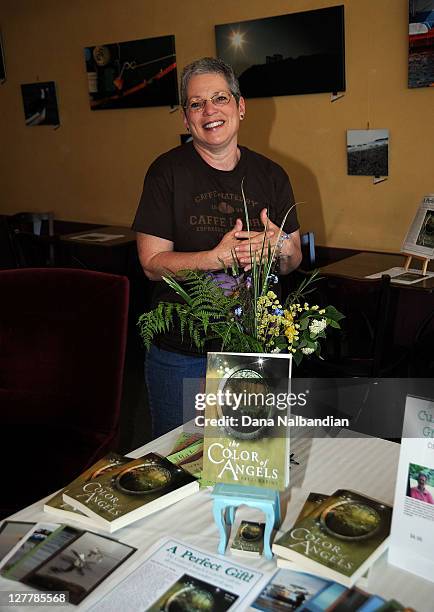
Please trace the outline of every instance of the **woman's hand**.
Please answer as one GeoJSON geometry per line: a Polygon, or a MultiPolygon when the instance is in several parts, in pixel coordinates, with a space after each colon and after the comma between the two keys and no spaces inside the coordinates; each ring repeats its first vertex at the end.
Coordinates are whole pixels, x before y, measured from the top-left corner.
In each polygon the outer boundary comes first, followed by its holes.
{"type": "Polygon", "coordinates": [[[234,227],[224,235],[219,244],[210,251],[211,256],[213,261],[213,265],[211,269],[217,270],[231,267],[234,262],[237,258],[235,249],[239,242],[234,235],[242,230],[242,221],[238,218],[235,223],[234,227]]]}
{"type": "Polygon", "coordinates": [[[264,208],[260,214],[261,221],[267,231],[259,232],[237,231],[235,235],[240,241],[235,249],[240,265],[247,271],[251,269],[252,259],[255,258],[258,262],[262,254],[264,258],[268,257],[269,248],[273,252],[281,234],[280,228],[269,219],[267,215],[267,209],[264,208]]]}

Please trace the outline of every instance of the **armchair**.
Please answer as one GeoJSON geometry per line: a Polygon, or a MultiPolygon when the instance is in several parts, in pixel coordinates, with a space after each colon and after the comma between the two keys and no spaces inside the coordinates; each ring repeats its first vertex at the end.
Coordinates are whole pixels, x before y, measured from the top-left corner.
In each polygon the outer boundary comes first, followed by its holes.
{"type": "Polygon", "coordinates": [[[3,476],[0,515],[7,515],[65,485],[107,452],[116,449],[119,420],[128,313],[128,280],[124,277],[84,270],[47,268],[39,269],[0,270],[0,401],[3,443],[1,447],[3,476]]]}

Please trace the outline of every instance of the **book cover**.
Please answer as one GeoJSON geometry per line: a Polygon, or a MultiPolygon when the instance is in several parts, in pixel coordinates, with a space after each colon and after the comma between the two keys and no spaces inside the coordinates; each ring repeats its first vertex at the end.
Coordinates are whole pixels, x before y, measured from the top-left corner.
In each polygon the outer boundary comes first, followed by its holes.
{"type": "Polygon", "coordinates": [[[203,479],[210,483],[226,483],[247,485],[282,490],[289,485],[289,435],[288,422],[291,397],[289,390],[291,370],[291,355],[208,353],[205,402],[205,413],[201,421],[205,427],[203,479]]]}
{"type": "Polygon", "coordinates": [[[182,432],[178,437],[173,448],[166,457],[168,460],[177,465],[181,466],[188,472],[192,474],[199,479],[199,485],[202,474],[203,464],[203,435],[182,432]]]}
{"type": "Polygon", "coordinates": [[[64,501],[78,509],[95,520],[101,529],[112,532],[186,497],[199,489],[197,479],[182,468],[173,464],[168,460],[155,453],[149,453],[138,459],[132,460],[126,464],[117,466],[107,474],[103,474],[89,481],[70,488],[63,496],[64,501]]]}
{"type": "MultiPolygon", "coordinates": [[[[308,516],[318,508],[325,501],[331,497],[331,496],[314,492],[310,492],[299,514],[296,519],[296,523],[308,516]]],[[[299,571],[303,571],[301,567],[294,562],[277,556],[277,567],[279,568],[299,571]]],[[[360,588],[367,588],[369,579],[370,567],[357,581],[356,585],[360,588]]],[[[339,494],[339,492],[335,492],[333,495],[339,494]]]]}
{"type": "Polygon", "coordinates": [[[326,500],[309,515],[296,522],[292,528],[273,543],[273,552],[282,557],[294,562],[307,571],[311,571],[349,587],[353,586],[357,581],[383,552],[387,546],[390,531],[392,507],[353,491],[341,490],[326,500]]]}
{"type": "Polygon", "coordinates": [[[231,551],[234,555],[256,557],[260,557],[263,551],[265,523],[262,523],[244,520],[240,524],[236,534],[231,545],[231,551]]]}
{"type": "Polygon", "coordinates": [[[63,500],[63,494],[68,492],[70,488],[82,485],[104,473],[109,473],[116,467],[130,462],[131,458],[123,456],[113,452],[110,452],[82,473],[77,478],[47,501],[44,505],[44,511],[48,512],[64,521],[71,520],[77,521],[91,527],[98,528],[98,524],[90,518],[63,500]]]}

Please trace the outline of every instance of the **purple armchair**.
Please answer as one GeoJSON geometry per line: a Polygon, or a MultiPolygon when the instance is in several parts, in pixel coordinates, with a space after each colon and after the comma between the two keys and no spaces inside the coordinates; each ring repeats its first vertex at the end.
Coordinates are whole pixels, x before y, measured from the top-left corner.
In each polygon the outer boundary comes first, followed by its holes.
{"type": "Polygon", "coordinates": [[[124,277],[78,269],[24,269],[0,271],[0,390],[2,469],[0,516],[5,516],[65,485],[109,450],[116,450],[128,319],[128,280],[124,277]]]}

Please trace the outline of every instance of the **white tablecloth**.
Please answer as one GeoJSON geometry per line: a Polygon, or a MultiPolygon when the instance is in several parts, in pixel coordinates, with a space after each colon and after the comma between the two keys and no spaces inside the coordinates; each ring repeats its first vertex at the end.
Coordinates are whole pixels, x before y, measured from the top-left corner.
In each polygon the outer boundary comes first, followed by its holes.
{"type": "MultiPolygon", "coordinates": [[[[291,485],[286,515],[282,527],[283,531],[289,529],[301,508],[309,492],[313,491],[328,494],[337,489],[349,488],[393,505],[394,492],[400,445],[380,439],[364,437],[347,432],[336,437],[301,437],[307,433],[298,429],[294,434],[291,444],[291,451],[299,465],[293,464],[291,468],[291,485]]],[[[171,535],[216,554],[219,537],[212,515],[212,501],[209,489],[205,489],[162,511],[158,512],[116,532],[112,536],[139,549],[136,553],[88,596],[79,606],[49,607],[37,606],[39,610],[93,609],[100,611],[104,610],[104,596],[137,566],[141,563],[147,549],[161,537],[171,535]]],[[[414,607],[418,612],[431,612],[434,608],[434,583],[429,582],[387,564],[386,558],[382,558],[371,571],[367,590],[388,599],[395,598],[405,605],[414,607]]],[[[179,431],[175,430],[131,453],[131,457],[138,457],[150,450],[165,454],[169,452],[179,431]]],[[[13,520],[50,521],[50,514],[43,512],[43,499],[9,518],[13,520]]],[[[275,561],[267,561],[263,558],[239,560],[270,573],[276,566],[275,561]]],[[[0,591],[30,591],[27,586],[0,577],[0,591]]],[[[249,520],[260,520],[261,516],[252,509],[246,507],[238,511],[237,516],[249,520]]],[[[27,609],[14,606],[9,610],[27,609]]],[[[126,609],[121,612],[131,612],[126,609]]]]}

